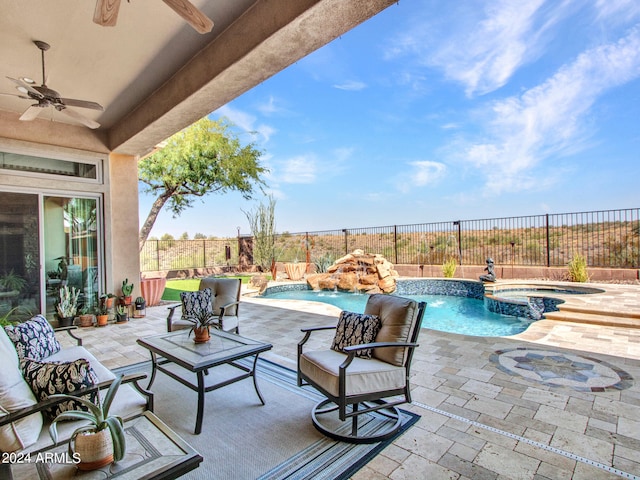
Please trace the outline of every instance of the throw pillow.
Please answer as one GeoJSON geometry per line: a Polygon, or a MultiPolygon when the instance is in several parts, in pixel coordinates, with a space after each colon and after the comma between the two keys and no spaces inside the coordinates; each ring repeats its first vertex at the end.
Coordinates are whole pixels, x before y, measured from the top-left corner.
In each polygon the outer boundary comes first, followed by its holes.
{"type": "Polygon", "coordinates": [[[205,288],[204,290],[192,292],[181,292],[180,296],[182,303],[182,318],[184,319],[196,316],[199,312],[204,311],[211,313],[212,311],[212,292],[210,288],[205,288]]]}
{"type": "MultiPolygon", "coordinates": [[[[33,393],[23,377],[20,368],[14,345],[3,329],[0,329],[0,364],[2,368],[0,375],[0,420],[4,416],[16,411],[37,404],[33,393]]],[[[33,444],[38,440],[43,424],[42,414],[39,412],[0,427],[0,452],[11,452],[23,449],[33,444]]]]}
{"type": "MultiPolygon", "coordinates": [[[[370,343],[374,342],[377,334],[381,327],[381,321],[380,317],[373,315],[360,314],[352,312],[342,311],[339,318],[334,339],[331,348],[336,351],[343,352],[345,347],[370,343]]],[[[364,349],[356,352],[356,357],[367,358],[372,358],[372,349],[364,349]]]]}
{"type": "Polygon", "coordinates": [[[5,326],[5,331],[14,344],[19,359],[28,358],[37,360],[41,360],[60,351],[61,346],[55,336],[55,332],[47,320],[42,315],[38,315],[27,321],[16,325],[5,326]]]}
{"type": "MultiPolygon", "coordinates": [[[[49,396],[55,394],[61,394],[76,395],[77,390],[94,386],[98,383],[98,378],[88,360],[80,359],[69,362],[40,362],[29,359],[22,359],[21,366],[24,377],[38,400],[43,401],[49,396]]],[[[68,410],[89,410],[83,404],[74,400],[69,400],[55,405],[43,412],[52,419],[61,413],[68,410]]],[[[95,403],[100,399],[97,391],[80,397],[95,403]]]]}

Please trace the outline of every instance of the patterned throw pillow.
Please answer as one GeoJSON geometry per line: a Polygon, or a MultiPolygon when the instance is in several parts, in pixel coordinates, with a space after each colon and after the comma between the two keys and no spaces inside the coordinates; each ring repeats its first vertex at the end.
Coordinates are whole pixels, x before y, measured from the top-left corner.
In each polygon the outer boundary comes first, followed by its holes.
{"type": "Polygon", "coordinates": [[[182,318],[184,319],[196,316],[199,312],[204,311],[211,313],[212,311],[212,292],[210,288],[205,288],[204,290],[192,292],[182,292],[180,295],[182,303],[182,318]]]}
{"type": "Polygon", "coordinates": [[[47,320],[41,315],[37,315],[28,321],[15,325],[5,326],[5,331],[14,344],[19,359],[28,358],[39,360],[43,359],[58,352],[62,348],[55,336],[55,332],[47,320]]]}
{"type": "MultiPolygon", "coordinates": [[[[21,367],[25,379],[35,395],[37,400],[41,401],[54,394],[63,394],[76,395],[77,390],[94,386],[98,383],[98,377],[86,359],[80,359],[69,362],[39,362],[28,358],[21,361],[21,367]]],[[[82,404],[73,399],[57,404],[43,412],[52,419],[64,411],[73,410],[89,410],[82,404]]],[[[95,403],[99,400],[98,391],[80,397],[95,403]]]]}
{"type": "MultiPolygon", "coordinates": [[[[376,315],[360,314],[352,312],[342,311],[339,318],[334,339],[331,348],[336,351],[343,352],[345,347],[370,343],[374,342],[377,334],[382,325],[380,317],[376,315]]],[[[356,352],[356,357],[368,358],[372,358],[372,349],[364,349],[356,352]]]]}

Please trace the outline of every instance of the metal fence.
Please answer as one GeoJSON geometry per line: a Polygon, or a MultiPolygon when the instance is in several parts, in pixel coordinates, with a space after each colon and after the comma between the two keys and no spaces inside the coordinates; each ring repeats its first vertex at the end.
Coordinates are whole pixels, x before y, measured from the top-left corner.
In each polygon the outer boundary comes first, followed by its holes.
{"type": "MultiPolygon", "coordinates": [[[[369,253],[380,253],[395,264],[439,265],[453,256],[460,265],[483,265],[487,257],[493,258],[495,263],[528,266],[565,266],[575,254],[583,254],[589,267],[626,268],[640,268],[640,209],[613,210],[455,221],[296,233],[280,233],[276,239],[276,260],[280,262],[308,261],[312,263],[328,259],[336,259],[356,249],[361,249],[369,253]]],[[[238,239],[194,240],[148,241],[141,260],[144,271],[148,263],[154,265],[155,270],[209,266],[238,265],[238,239]]]]}
{"type": "Polygon", "coordinates": [[[236,238],[229,239],[170,240],[146,240],[140,255],[140,267],[142,272],[176,270],[195,268],[217,267],[237,265],[239,256],[238,249],[238,242],[236,238]]]}

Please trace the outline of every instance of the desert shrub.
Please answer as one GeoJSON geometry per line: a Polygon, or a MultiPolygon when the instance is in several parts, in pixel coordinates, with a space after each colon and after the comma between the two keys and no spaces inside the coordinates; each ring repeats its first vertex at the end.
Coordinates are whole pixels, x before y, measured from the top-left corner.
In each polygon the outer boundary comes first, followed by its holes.
{"type": "Polygon", "coordinates": [[[587,263],[586,259],[583,255],[579,254],[575,254],[568,263],[568,272],[570,281],[575,282],[579,282],[583,283],[589,281],[587,270],[587,263]]]}
{"type": "Polygon", "coordinates": [[[445,278],[453,278],[455,274],[457,267],[457,262],[455,257],[450,257],[443,263],[442,268],[443,274],[445,278]]]}

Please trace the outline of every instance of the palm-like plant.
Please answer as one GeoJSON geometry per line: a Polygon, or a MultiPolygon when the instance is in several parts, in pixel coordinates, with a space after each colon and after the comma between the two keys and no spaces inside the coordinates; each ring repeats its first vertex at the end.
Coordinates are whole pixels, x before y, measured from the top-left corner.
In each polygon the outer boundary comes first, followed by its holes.
{"type": "Polygon", "coordinates": [[[56,394],[49,397],[54,399],[61,398],[77,401],[89,409],[89,411],[77,410],[69,410],[61,413],[53,420],[49,428],[49,433],[54,443],[58,443],[57,422],[69,420],[82,420],[89,421],[89,423],[78,428],[72,433],[72,439],[78,435],[87,432],[98,432],[108,428],[113,444],[113,457],[116,462],[123,458],[126,450],[126,445],[123,419],[118,416],[109,416],[109,410],[122,380],[122,374],[114,379],[107,391],[102,404],[92,402],[87,399],[65,394],[56,394]]]}
{"type": "Polygon", "coordinates": [[[215,328],[219,328],[218,317],[211,312],[204,309],[198,309],[193,315],[186,318],[187,320],[193,324],[193,325],[190,329],[188,336],[195,330],[200,329],[204,329],[209,330],[212,326],[215,328]]]}

